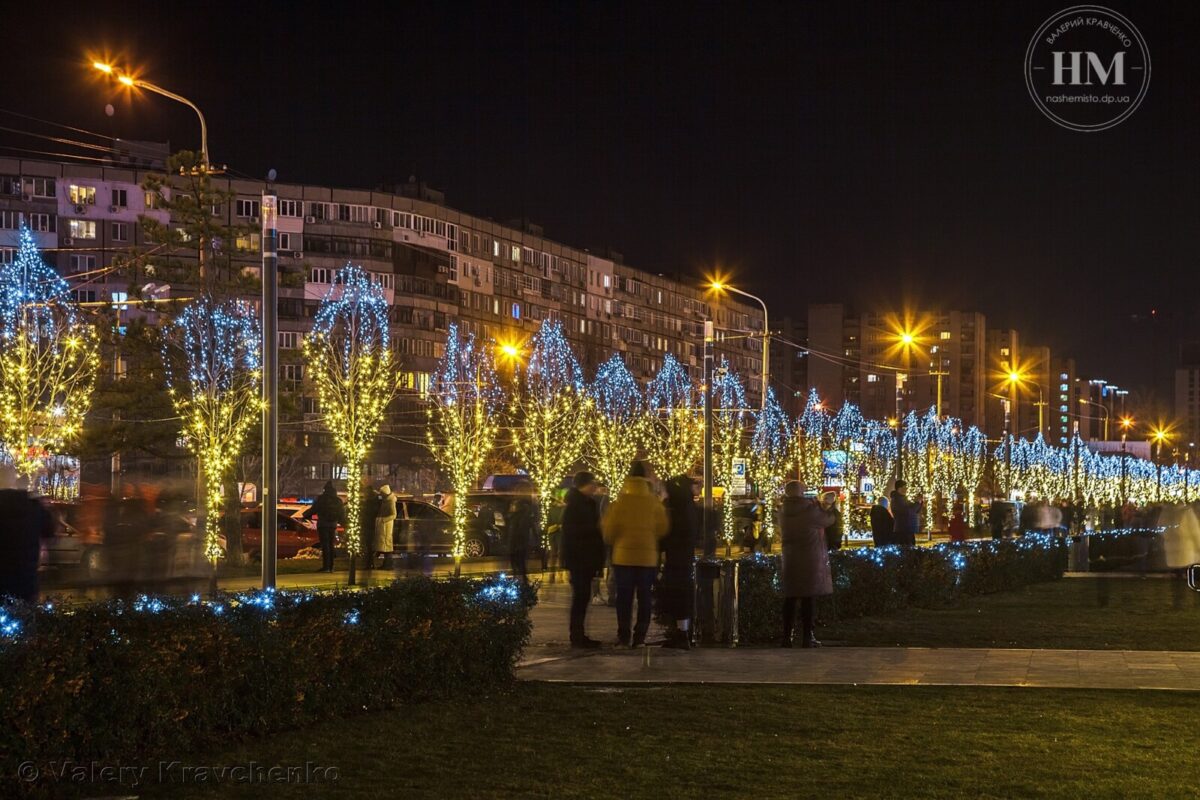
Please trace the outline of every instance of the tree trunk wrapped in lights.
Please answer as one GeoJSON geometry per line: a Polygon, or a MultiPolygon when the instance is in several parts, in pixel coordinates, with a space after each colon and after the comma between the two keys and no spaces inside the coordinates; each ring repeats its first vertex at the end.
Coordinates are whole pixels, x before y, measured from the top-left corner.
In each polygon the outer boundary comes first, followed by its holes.
{"type": "Polygon", "coordinates": [[[875,420],[869,420],[865,426],[863,464],[867,477],[871,480],[873,495],[878,496],[886,494],[886,487],[895,470],[898,456],[898,449],[895,432],[887,425],[875,420]]]}
{"type": "Polygon", "coordinates": [[[722,533],[727,544],[731,544],[736,536],[733,499],[729,491],[732,483],[735,460],[746,457],[745,437],[749,412],[741,378],[723,357],[714,376],[713,398],[713,476],[716,484],[726,489],[722,505],[722,533]]]}
{"type": "Polygon", "coordinates": [[[976,511],[976,495],[984,474],[987,456],[986,437],[976,426],[971,426],[964,431],[958,434],[954,441],[954,479],[956,487],[961,487],[966,495],[965,500],[967,504],[966,513],[968,523],[972,528],[979,523],[976,511]]]}
{"type": "Polygon", "coordinates": [[[928,417],[919,417],[911,410],[904,419],[901,441],[901,455],[903,476],[908,488],[908,495],[911,500],[921,495],[925,501],[927,527],[932,514],[933,472],[931,459],[934,446],[928,417]]]}
{"type": "Polygon", "coordinates": [[[824,451],[830,420],[815,389],[810,389],[805,408],[800,417],[796,429],[796,441],[795,448],[799,479],[808,488],[816,490],[824,485],[824,451]]]}
{"type": "MultiPolygon", "coordinates": [[[[580,459],[589,432],[592,413],[590,409],[591,400],[583,390],[582,370],[566,338],[561,322],[545,320],[531,341],[532,348],[519,390],[513,392],[512,413],[515,423],[513,438],[515,455],[528,474],[538,496],[540,525],[544,547],[548,545],[547,521],[555,490],[571,468],[580,459]]],[[[519,369],[515,379],[520,380],[519,369]]]]}
{"type": "Polygon", "coordinates": [[[840,473],[845,491],[843,501],[843,515],[849,527],[852,494],[857,491],[857,481],[863,459],[863,440],[866,423],[858,407],[850,403],[844,403],[830,423],[830,437],[833,447],[840,451],[842,463],[840,469],[840,473]]]}
{"type": "Polygon", "coordinates": [[[657,374],[647,387],[646,407],[640,428],[641,440],[649,462],[659,478],[665,481],[675,476],[689,474],[702,456],[704,443],[704,423],[701,404],[695,388],[686,370],[669,352],[665,356],[657,374]]]}
{"type": "Polygon", "coordinates": [[[618,353],[614,354],[599,369],[590,390],[592,401],[592,420],[590,442],[585,457],[596,473],[600,481],[614,495],[620,488],[638,452],[636,428],[642,409],[641,396],[639,386],[618,353]]]}
{"type": "Polygon", "coordinates": [[[182,419],[182,433],[188,448],[196,457],[204,488],[205,555],[214,566],[221,555],[219,539],[224,499],[224,479],[239,456],[247,432],[259,420],[262,407],[260,391],[261,370],[258,316],[253,306],[238,300],[215,301],[209,297],[202,297],[186,305],[182,313],[164,330],[164,353],[169,391],[175,409],[182,419]]]}
{"type": "Polygon", "coordinates": [[[40,258],[31,230],[22,226],[19,233],[19,246],[13,261],[0,268],[0,438],[18,473],[30,479],[44,466],[47,458],[59,453],[79,436],[89,407],[99,365],[99,344],[94,326],[84,323],[76,307],[70,303],[68,284],[40,258]]]}
{"type": "Polygon", "coordinates": [[[486,460],[494,448],[498,431],[497,416],[503,405],[503,395],[498,383],[492,354],[472,336],[462,341],[456,324],[450,324],[445,351],[430,381],[427,436],[428,448],[450,483],[454,496],[453,515],[454,559],[461,560],[470,519],[466,498],[480,477],[486,460]]]}
{"type": "Polygon", "coordinates": [[[764,504],[762,524],[764,536],[773,536],[775,511],[786,475],[793,458],[791,424],[775,397],[773,389],[768,387],[766,401],[757,416],[750,451],[750,471],[764,504]]]}
{"type": "Polygon", "coordinates": [[[399,378],[392,362],[389,331],[388,304],[381,285],[359,266],[347,263],[337,274],[317,310],[312,331],[305,338],[303,347],[311,378],[318,390],[318,401],[323,423],[332,435],[334,447],[345,462],[347,487],[345,542],[351,561],[351,582],[354,578],[356,556],[362,551],[361,509],[364,467],[388,408],[399,388],[399,378]]]}

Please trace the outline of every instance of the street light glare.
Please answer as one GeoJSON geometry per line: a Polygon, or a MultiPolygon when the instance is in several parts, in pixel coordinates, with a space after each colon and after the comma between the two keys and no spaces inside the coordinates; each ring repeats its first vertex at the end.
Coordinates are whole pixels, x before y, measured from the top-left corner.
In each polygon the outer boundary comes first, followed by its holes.
{"type": "Polygon", "coordinates": [[[909,332],[905,332],[901,334],[901,342],[906,345],[910,345],[916,340],[913,334],[909,332]]]}
{"type": "Polygon", "coordinates": [[[128,76],[124,75],[118,76],[118,81],[123,85],[132,87],[134,84],[134,79],[128,76]]]}
{"type": "Polygon", "coordinates": [[[92,65],[96,69],[107,74],[112,74],[114,68],[109,64],[102,62],[94,61],[92,65]]]}

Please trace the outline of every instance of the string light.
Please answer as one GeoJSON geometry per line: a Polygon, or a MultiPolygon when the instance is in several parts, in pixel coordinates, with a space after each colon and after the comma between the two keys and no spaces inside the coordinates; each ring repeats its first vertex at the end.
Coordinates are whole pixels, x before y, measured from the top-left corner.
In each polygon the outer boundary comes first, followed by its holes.
{"type": "Polygon", "coordinates": [[[461,559],[469,521],[469,510],[466,503],[467,494],[473,489],[496,442],[499,427],[496,419],[504,401],[495,370],[493,352],[478,344],[473,335],[463,341],[456,324],[450,323],[444,353],[430,379],[427,436],[427,447],[450,483],[455,497],[453,508],[454,558],[461,559]]]}
{"type": "Polygon", "coordinates": [[[765,535],[770,538],[774,530],[774,513],[780,497],[784,479],[793,458],[791,446],[793,432],[790,421],[778,403],[772,388],[768,387],[766,399],[757,417],[750,450],[750,467],[753,478],[765,506],[762,522],[762,528],[765,535]]]}
{"type": "Polygon", "coordinates": [[[664,357],[659,371],[647,386],[645,410],[639,429],[640,438],[650,464],[660,478],[666,479],[690,473],[702,456],[704,435],[704,423],[700,398],[687,371],[669,352],[664,357]]]}
{"type": "Polygon", "coordinates": [[[736,534],[736,522],[732,497],[729,493],[733,479],[735,461],[745,457],[745,434],[749,415],[744,386],[738,374],[723,356],[713,377],[713,476],[715,484],[725,488],[725,498],[722,504],[722,532],[726,543],[732,543],[736,534]]]}
{"type": "Polygon", "coordinates": [[[364,467],[388,407],[399,389],[398,374],[393,367],[389,336],[388,303],[382,287],[360,266],[348,263],[334,275],[334,281],[318,306],[313,328],[303,341],[303,352],[309,364],[309,373],[317,387],[323,422],[332,435],[333,443],[346,468],[347,508],[344,542],[351,557],[362,552],[361,516],[364,467]]]}
{"type": "Polygon", "coordinates": [[[829,429],[830,419],[817,392],[814,387],[809,392],[804,410],[798,420],[797,429],[796,455],[799,478],[806,486],[814,489],[824,484],[824,459],[825,439],[829,429]]]}
{"type": "Polygon", "coordinates": [[[262,406],[260,391],[261,369],[259,328],[254,307],[240,300],[218,301],[207,295],[187,305],[176,319],[165,329],[163,353],[169,393],[176,411],[183,420],[182,434],[188,448],[197,459],[204,486],[205,534],[205,555],[213,565],[222,554],[219,539],[224,499],[224,481],[240,452],[247,432],[258,419],[262,406]]]}
{"type": "Polygon", "coordinates": [[[0,266],[0,441],[18,473],[32,479],[52,456],[61,452],[81,434],[99,369],[99,341],[94,327],[84,323],[70,297],[68,284],[42,259],[30,229],[23,225],[18,232],[18,249],[11,263],[0,266]]]}
{"type": "Polygon", "coordinates": [[[637,382],[619,354],[613,354],[598,370],[590,391],[592,402],[592,430],[586,458],[604,485],[614,492],[619,489],[638,451],[638,439],[634,434],[642,409],[641,395],[637,382]]]}

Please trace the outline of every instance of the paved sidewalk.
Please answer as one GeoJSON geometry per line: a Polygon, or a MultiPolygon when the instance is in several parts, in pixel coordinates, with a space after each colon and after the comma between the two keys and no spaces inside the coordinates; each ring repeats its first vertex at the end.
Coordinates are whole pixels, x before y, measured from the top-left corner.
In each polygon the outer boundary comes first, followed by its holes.
{"type": "Polygon", "coordinates": [[[711,683],[1013,686],[1059,688],[1200,690],[1200,652],[1071,650],[884,648],[826,647],[812,650],[772,648],[702,648],[687,652],[651,647],[637,650],[606,649],[587,655],[536,653],[530,651],[516,675],[523,680],[598,683],[711,683]]]}

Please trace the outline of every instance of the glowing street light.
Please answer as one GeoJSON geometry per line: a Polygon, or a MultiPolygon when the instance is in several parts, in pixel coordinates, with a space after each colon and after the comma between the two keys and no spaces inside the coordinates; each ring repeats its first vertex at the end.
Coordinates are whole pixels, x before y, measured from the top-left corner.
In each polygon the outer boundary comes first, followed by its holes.
{"type": "Polygon", "coordinates": [[[708,285],[708,289],[718,294],[728,292],[742,296],[755,301],[761,305],[764,315],[764,323],[762,347],[762,384],[760,408],[765,408],[769,379],[769,342],[770,336],[769,332],[768,311],[765,301],[758,297],[728,284],[718,277],[711,279],[708,285]]]}
{"type": "Polygon", "coordinates": [[[1039,434],[1042,434],[1044,430],[1044,409],[1046,404],[1044,398],[1044,389],[1041,384],[1036,381],[1032,380],[1025,374],[1015,370],[1009,370],[1005,381],[1015,388],[1019,388],[1023,384],[1027,383],[1038,388],[1038,400],[1036,404],[1038,409],[1039,427],[1039,434]]]}
{"type": "Polygon", "coordinates": [[[130,88],[144,89],[176,101],[191,108],[198,116],[201,129],[201,151],[202,167],[207,173],[210,165],[207,137],[207,125],[203,114],[196,104],[186,98],[174,93],[148,81],[137,78],[121,70],[106,62],[98,61],[93,61],[92,65],[97,71],[116,78],[119,83],[130,88]]]}

